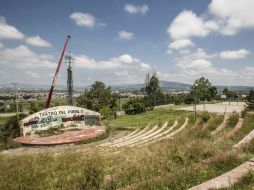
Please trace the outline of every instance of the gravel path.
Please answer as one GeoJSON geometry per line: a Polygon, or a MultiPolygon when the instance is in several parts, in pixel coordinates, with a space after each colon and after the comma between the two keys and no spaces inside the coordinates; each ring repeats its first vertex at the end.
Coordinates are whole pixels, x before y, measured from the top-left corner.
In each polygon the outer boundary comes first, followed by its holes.
{"type": "Polygon", "coordinates": [[[58,145],[52,146],[31,146],[29,147],[27,146],[14,149],[5,150],[1,152],[0,151],[0,155],[16,155],[27,154],[46,153],[50,152],[55,153],[62,153],[69,150],[82,151],[80,152],[85,151],[99,144],[114,140],[125,136],[132,132],[129,131],[118,131],[107,138],[99,141],[93,142],[86,144],[79,144],[81,145],[75,144],[58,145]]]}
{"type": "MultiPolygon", "coordinates": [[[[230,104],[227,102],[221,102],[223,103],[209,104],[201,104],[197,105],[197,111],[205,111],[217,113],[221,113],[222,114],[226,112],[226,113],[230,113],[235,111],[239,113],[244,109],[244,102],[231,102],[230,104]]],[[[184,107],[176,109],[177,110],[194,111],[194,106],[186,106],[188,107],[184,107]]]]}
{"type": "Polygon", "coordinates": [[[244,163],[230,171],[219,176],[213,179],[207,181],[201,184],[191,188],[188,190],[203,190],[214,189],[225,188],[229,187],[239,181],[248,171],[253,170],[254,170],[254,158],[252,158],[252,159],[244,163]]]}

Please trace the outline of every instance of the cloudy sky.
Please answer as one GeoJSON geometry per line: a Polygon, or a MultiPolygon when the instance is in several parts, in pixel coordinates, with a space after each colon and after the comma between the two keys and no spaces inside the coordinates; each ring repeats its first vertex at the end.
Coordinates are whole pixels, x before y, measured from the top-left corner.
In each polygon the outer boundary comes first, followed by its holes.
{"type": "MultiPolygon", "coordinates": [[[[254,0],[137,0],[110,0],[60,0],[0,0],[0,84],[13,82],[37,84],[50,84],[55,71],[61,50],[67,34],[73,36],[68,48],[74,55],[74,85],[85,85],[90,84],[97,80],[102,80],[108,84],[131,83],[138,83],[143,82],[147,72],[156,72],[161,80],[191,83],[198,77],[204,76],[217,85],[254,85],[254,0]]],[[[66,84],[66,65],[64,62],[60,72],[57,84],[66,84]]]]}

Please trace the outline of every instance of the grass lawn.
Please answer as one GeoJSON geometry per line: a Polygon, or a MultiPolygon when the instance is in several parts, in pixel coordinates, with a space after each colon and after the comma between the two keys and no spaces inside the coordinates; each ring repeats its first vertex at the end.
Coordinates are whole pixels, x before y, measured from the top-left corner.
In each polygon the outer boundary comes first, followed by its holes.
{"type": "MultiPolygon", "coordinates": [[[[90,189],[142,189],[186,189],[222,174],[234,168],[250,158],[254,156],[253,148],[247,148],[240,152],[233,151],[232,144],[243,137],[254,128],[253,124],[254,120],[253,115],[247,115],[245,119],[243,129],[232,138],[217,142],[215,137],[211,137],[211,129],[215,129],[221,122],[223,118],[213,114],[205,130],[203,123],[195,123],[193,112],[178,111],[174,111],[175,105],[166,109],[159,109],[136,115],[124,116],[117,119],[107,119],[102,122],[114,128],[129,128],[144,127],[149,123],[154,124],[159,122],[162,123],[168,120],[171,125],[175,119],[179,119],[179,126],[183,123],[186,116],[190,118],[189,123],[186,128],[179,133],[172,139],[168,139],[152,144],[138,148],[121,148],[116,150],[93,148],[90,150],[80,152],[75,150],[75,146],[72,146],[62,154],[56,154],[58,149],[38,154],[30,154],[8,155],[0,154],[0,171],[5,171],[0,173],[0,189],[90,189]],[[208,159],[211,161],[204,163],[203,161],[208,159]]],[[[198,114],[200,120],[203,114],[198,114]]],[[[246,185],[253,184],[251,182],[246,185]]]]}

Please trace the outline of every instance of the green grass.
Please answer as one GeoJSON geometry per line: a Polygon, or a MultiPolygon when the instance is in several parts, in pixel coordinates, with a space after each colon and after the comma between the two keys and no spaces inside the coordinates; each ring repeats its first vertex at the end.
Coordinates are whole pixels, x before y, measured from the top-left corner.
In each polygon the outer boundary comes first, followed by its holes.
{"type": "Polygon", "coordinates": [[[239,119],[239,114],[235,113],[232,113],[229,117],[226,122],[226,125],[225,128],[217,135],[221,137],[223,136],[235,127],[239,119]]]}
{"type": "MultiPolygon", "coordinates": [[[[238,152],[232,151],[231,143],[232,139],[226,139],[222,142],[216,143],[215,139],[210,136],[211,128],[215,128],[222,122],[223,116],[219,116],[213,115],[206,130],[203,129],[203,124],[198,124],[194,129],[195,120],[192,112],[179,111],[175,111],[171,108],[150,111],[139,115],[124,116],[115,120],[111,119],[105,120],[102,122],[109,125],[114,129],[143,127],[149,123],[158,123],[160,118],[161,123],[167,120],[172,124],[176,118],[179,118],[179,127],[183,123],[186,116],[190,118],[189,123],[185,129],[179,133],[173,138],[139,148],[123,148],[117,153],[111,154],[111,150],[105,149],[107,153],[99,151],[96,147],[88,151],[76,152],[73,147],[59,155],[56,150],[48,151],[38,154],[4,155],[0,153],[0,171],[5,171],[0,173],[0,189],[97,189],[116,189],[120,188],[133,189],[186,189],[222,174],[234,168],[250,158],[254,156],[253,149],[247,148],[242,152],[238,152]],[[205,159],[210,159],[210,161],[204,164],[205,159]]],[[[240,139],[248,133],[253,126],[253,116],[247,115],[244,124],[245,129],[234,136],[235,140],[240,139]]]]}
{"type": "Polygon", "coordinates": [[[238,142],[243,138],[245,138],[243,137],[254,129],[254,118],[252,114],[247,114],[245,118],[244,117],[244,122],[242,127],[240,131],[234,136],[231,139],[232,142],[234,143],[238,142]]]}
{"type": "Polygon", "coordinates": [[[211,131],[215,130],[222,122],[224,117],[224,115],[214,115],[212,119],[211,120],[211,121],[208,126],[208,130],[211,131]]]}
{"type": "Polygon", "coordinates": [[[9,118],[10,117],[0,117],[0,125],[1,125],[7,122],[9,118]]]}
{"type": "Polygon", "coordinates": [[[122,116],[117,119],[107,119],[103,121],[103,125],[104,124],[113,128],[135,128],[140,127],[142,128],[149,124],[163,123],[167,121],[168,121],[173,124],[175,120],[175,119],[179,118],[180,120],[178,121],[183,122],[184,118],[183,115],[190,116],[191,114],[190,112],[180,111],[176,111],[172,109],[177,107],[176,106],[172,106],[172,108],[168,109],[158,109],[151,111],[147,111],[147,112],[135,115],[130,115],[122,116]]]}

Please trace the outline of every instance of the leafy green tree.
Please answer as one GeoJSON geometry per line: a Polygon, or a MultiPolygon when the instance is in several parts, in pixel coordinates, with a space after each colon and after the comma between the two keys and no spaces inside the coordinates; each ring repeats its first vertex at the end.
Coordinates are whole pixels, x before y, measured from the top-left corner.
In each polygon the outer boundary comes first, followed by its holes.
{"type": "Polygon", "coordinates": [[[236,95],[236,93],[230,90],[229,90],[227,87],[223,89],[223,94],[226,95],[227,98],[230,99],[235,97],[236,95]]]}
{"type": "Polygon", "coordinates": [[[202,77],[196,80],[191,88],[190,96],[197,97],[198,99],[203,101],[206,100],[210,101],[210,100],[215,98],[217,93],[217,88],[213,86],[212,85],[210,81],[204,77],[202,77]]]}
{"type": "Polygon", "coordinates": [[[146,110],[144,98],[136,97],[134,98],[132,98],[128,100],[124,105],[123,103],[123,108],[126,114],[135,114],[145,112],[146,110]]]}
{"type": "Polygon", "coordinates": [[[109,107],[110,109],[114,109],[117,105],[116,100],[117,102],[117,96],[113,94],[112,93],[111,87],[106,87],[106,86],[103,82],[99,81],[95,81],[95,82],[91,87],[89,90],[85,90],[85,91],[81,96],[77,98],[77,104],[82,107],[96,111],[98,111],[104,107],[109,107]]]}
{"type": "Polygon", "coordinates": [[[159,80],[155,73],[151,75],[149,73],[146,75],[145,86],[144,90],[146,95],[145,98],[145,103],[147,108],[151,110],[153,109],[156,104],[156,100],[159,94],[162,93],[162,92],[159,85],[159,80]]]}
{"type": "Polygon", "coordinates": [[[252,89],[249,93],[249,96],[248,94],[246,102],[247,108],[249,108],[250,110],[254,110],[254,92],[252,89]]]}
{"type": "Polygon", "coordinates": [[[29,113],[32,114],[39,111],[40,110],[41,110],[39,106],[38,106],[36,102],[30,102],[29,113]]]}
{"type": "MultiPolygon", "coordinates": [[[[13,147],[16,146],[12,139],[19,136],[20,130],[17,118],[16,116],[11,116],[7,121],[6,123],[0,125],[0,149],[8,149],[13,147]]],[[[19,118],[20,120],[26,117],[28,115],[24,114],[19,114],[19,118]]]]}

